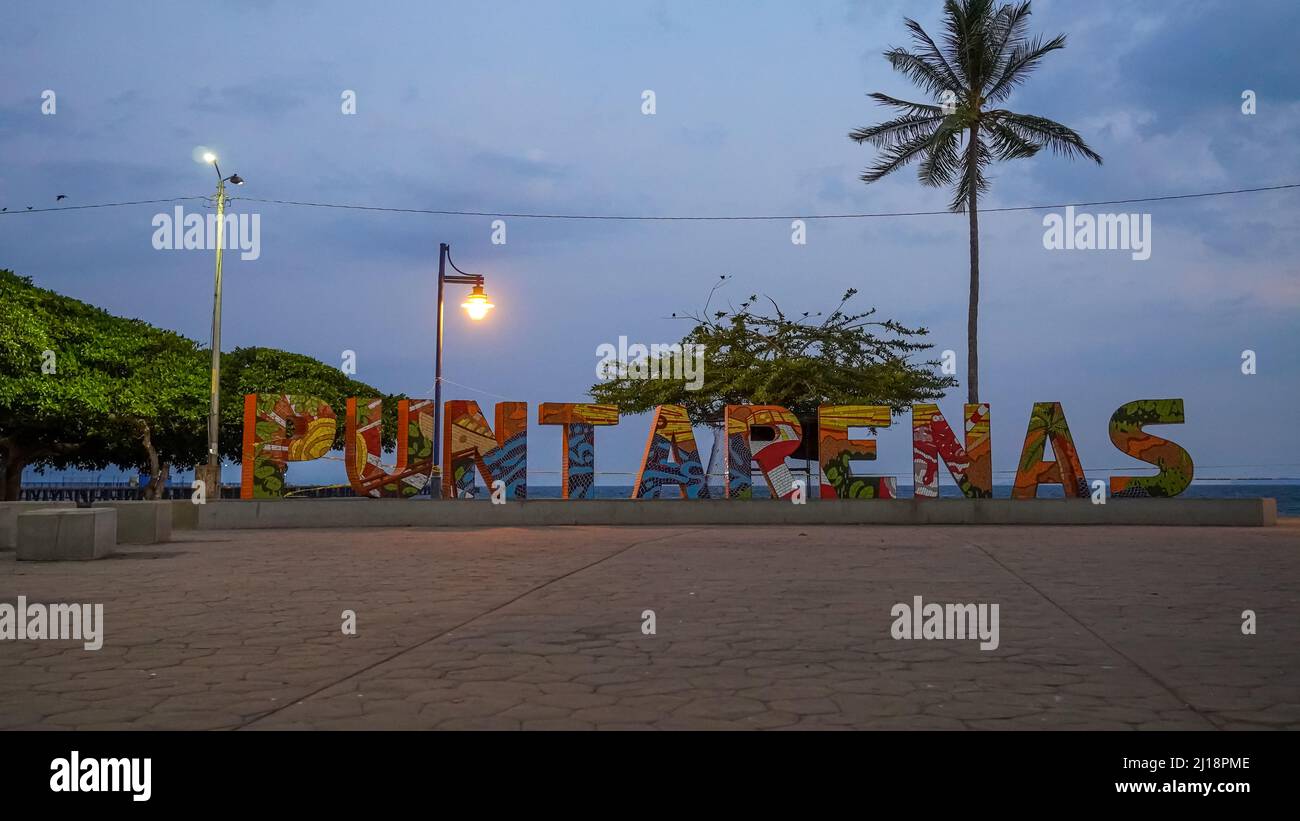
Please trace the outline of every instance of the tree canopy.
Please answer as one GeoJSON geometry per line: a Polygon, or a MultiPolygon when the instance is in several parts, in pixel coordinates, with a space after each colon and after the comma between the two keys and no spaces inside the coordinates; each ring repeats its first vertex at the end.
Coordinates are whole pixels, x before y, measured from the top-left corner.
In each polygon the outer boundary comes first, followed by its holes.
{"type": "MultiPolygon", "coordinates": [[[[0,499],[16,499],[24,467],[101,469],[113,464],[126,469],[147,468],[156,487],[170,466],[188,468],[206,459],[206,429],[209,395],[210,352],[194,341],[136,319],[120,318],[102,309],[34,285],[30,278],[0,269],[0,459],[3,465],[0,499]]],[[[383,442],[390,448],[396,441],[396,400],[310,357],[268,348],[245,348],[223,355],[220,448],[222,455],[237,462],[241,457],[243,393],[255,392],[311,393],[323,397],[342,415],[347,396],[386,398],[383,442]]],[[[342,448],[343,427],[340,423],[335,445],[342,448]]]]}
{"type": "Polygon", "coordinates": [[[914,402],[936,399],[956,383],[953,377],[936,374],[937,360],[914,363],[910,359],[934,346],[920,340],[929,332],[923,327],[909,328],[893,320],[874,320],[875,308],[857,313],[845,308],[858,291],[850,288],[830,314],[787,314],[774,300],[754,294],[733,310],[709,310],[718,283],[700,313],[680,315],[694,324],[680,344],[703,346],[703,385],[695,391],[682,379],[641,379],[625,376],[594,384],[589,391],[596,402],[615,404],[625,413],[642,413],[662,404],[683,405],[694,419],[720,425],[727,404],[776,404],[788,408],[802,419],[813,419],[820,404],[883,404],[900,413],[914,402]]]}

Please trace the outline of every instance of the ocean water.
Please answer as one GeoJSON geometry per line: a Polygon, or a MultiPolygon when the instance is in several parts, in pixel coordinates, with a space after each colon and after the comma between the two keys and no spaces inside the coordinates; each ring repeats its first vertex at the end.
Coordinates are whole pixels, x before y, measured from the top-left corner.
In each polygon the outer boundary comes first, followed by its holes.
{"type": "MultiPolygon", "coordinates": [[[[1267,497],[1277,499],[1278,516],[1300,516],[1300,484],[1249,484],[1242,482],[1214,482],[1194,483],[1180,497],[1185,498],[1254,498],[1267,497]]],[[[597,498],[629,498],[632,486],[598,485],[595,489],[597,498]]],[[[560,486],[530,484],[528,488],[529,497],[537,499],[560,498],[560,486]]],[[[1063,498],[1063,492],[1059,486],[1042,486],[1039,492],[1039,498],[1063,498]]],[[[961,498],[960,490],[954,486],[941,484],[940,491],[941,498],[961,498]]],[[[1011,485],[995,485],[994,498],[1011,498],[1011,485]]],[[[755,497],[764,498],[769,496],[767,489],[760,483],[754,487],[755,497]]],[[[899,489],[900,498],[911,498],[912,486],[903,484],[899,489]]],[[[487,490],[480,489],[478,494],[481,499],[487,496],[487,490]]],[[[1116,499],[1109,503],[1122,504],[1124,500],[1116,499]]]]}
{"type": "Polygon", "coordinates": [[[1198,484],[1194,483],[1181,495],[1188,498],[1256,498],[1263,497],[1277,499],[1278,516],[1300,516],[1300,484],[1263,484],[1259,485],[1232,483],[1214,483],[1198,484]]]}

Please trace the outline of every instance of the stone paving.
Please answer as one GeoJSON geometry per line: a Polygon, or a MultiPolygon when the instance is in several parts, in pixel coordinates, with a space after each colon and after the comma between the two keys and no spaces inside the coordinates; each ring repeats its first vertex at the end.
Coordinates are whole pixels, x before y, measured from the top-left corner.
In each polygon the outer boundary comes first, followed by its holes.
{"type": "Polygon", "coordinates": [[[0,551],[0,602],[103,602],[105,646],[94,653],[68,641],[0,641],[0,728],[94,729],[433,728],[445,729],[762,728],[1042,728],[1235,729],[1300,728],[1300,520],[1286,520],[1276,528],[934,527],[597,527],[177,532],[173,543],[119,549],[113,558],[89,563],[17,563],[13,551],[0,551]],[[1000,647],[981,652],[976,641],[895,641],[890,607],[918,595],[928,602],[999,603],[1000,647]],[[356,611],[358,635],[341,633],[343,610],[356,611]],[[1241,613],[1256,611],[1258,634],[1242,635],[1241,613]],[[656,611],[656,635],[642,634],[642,612],[656,611]]]}

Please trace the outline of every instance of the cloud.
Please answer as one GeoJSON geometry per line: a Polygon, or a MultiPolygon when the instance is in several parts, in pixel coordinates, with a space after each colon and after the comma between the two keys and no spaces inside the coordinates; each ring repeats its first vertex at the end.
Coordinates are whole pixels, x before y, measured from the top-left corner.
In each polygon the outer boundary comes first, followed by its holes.
{"type": "Polygon", "coordinates": [[[291,90],[297,83],[283,79],[268,78],[255,83],[251,82],[214,88],[207,86],[196,89],[189,106],[192,111],[201,112],[206,115],[238,115],[242,117],[273,118],[283,117],[306,104],[306,96],[299,91],[291,90]]]}

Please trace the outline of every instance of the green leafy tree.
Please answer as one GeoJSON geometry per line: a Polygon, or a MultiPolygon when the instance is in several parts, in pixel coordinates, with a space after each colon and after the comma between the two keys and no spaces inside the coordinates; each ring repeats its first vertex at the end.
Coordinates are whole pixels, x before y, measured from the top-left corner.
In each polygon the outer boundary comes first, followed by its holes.
{"type": "Polygon", "coordinates": [[[122,463],[126,453],[134,451],[138,462],[150,461],[140,454],[156,455],[152,437],[164,419],[192,412],[197,405],[191,389],[203,381],[188,379],[188,365],[198,360],[196,343],[138,320],[123,319],[88,304],[33,285],[30,279],[0,270],[0,312],[6,319],[0,327],[0,458],[4,464],[3,499],[16,499],[23,470],[26,466],[95,469],[122,463]]]}
{"type": "MultiPolygon", "coordinates": [[[[209,402],[209,354],[192,340],[137,320],[119,318],[99,308],[33,285],[30,279],[0,269],[0,423],[0,500],[16,500],[25,467],[99,469],[112,465],[149,471],[151,479],[145,494],[157,497],[172,467],[189,468],[206,460],[206,425],[209,402]]],[[[245,348],[223,356],[221,453],[237,461],[241,458],[243,393],[258,392],[308,393],[325,397],[341,416],[347,397],[384,397],[378,390],[310,357],[264,348],[245,348]]],[[[383,441],[390,448],[396,442],[396,397],[385,397],[383,441]]],[[[343,425],[334,444],[341,449],[343,425]]]]}
{"type": "MultiPolygon", "coordinates": [[[[816,410],[822,404],[887,405],[897,414],[915,402],[935,400],[956,383],[952,377],[935,374],[938,361],[912,362],[912,358],[934,346],[920,340],[929,332],[924,328],[909,328],[893,320],[874,320],[875,309],[854,313],[845,307],[858,291],[850,288],[829,315],[806,313],[791,317],[772,299],[752,295],[736,309],[710,311],[711,293],[702,312],[681,317],[695,324],[680,343],[703,347],[703,385],[696,391],[683,379],[639,379],[629,375],[594,384],[589,391],[595,402],[615,404],[625,413],[642,413],[662,404],[683,405],[692,417],[714,427],[715,445],[710,470],[717,461],[723,412],[727,404],[775,404],[788,408],[800,418],[807,442],[815,439],[816,410]],[[758,312],[756,305],[770,305],[771,311],[758,312]]],[[[659,373],[667,372],[666,357],[660,357],[659,373]]]]}
{"type": "Polygon", "coordinates": [[[978,197],[990,187],[986,171],[993,162],[1031,157],[1045,147],[1065,157],[1083,157],[1101,164],[1102,159],[1075,131],[1051,119],[1015,112],[999,107],[1042,61],[1046,55],[1065,46],[1064,34],[1048,39],[1028,36],[1029,1],[998,5],[992,0],[945,0],[943,33],[938,44],[915,20],[905,19],[914,49],[894,48],[883,54],[894,69],[904,74],[932,98],[932,102],[911,102],[877,92],[869,96],[898,113],[892,120],[851,131],[850,139],[879,148],[882,155],[860,178],[870,184],[919,159],[918,176],[924,186],[952,187],[951,211],[968,213],[970,257],[967,381],[968,402],[978,402],[978,352],[979,254],[978,197]]]}
{"type": "Polygon", "coordinates": [[[126,469],[141,469],[151,477],[144,493],[146,498],[160,498],[172,469],[192,467],[206,458],[205,440],[194,435],[194,419],[204,417],[208,404],[207,353],[187,339],[183,344],[147,352],[122,382],[120,394],[116,398],[118,431],[101,444],[88,440],[81,444],[81,451],[107,459],[110,463],[126,469]]]}

